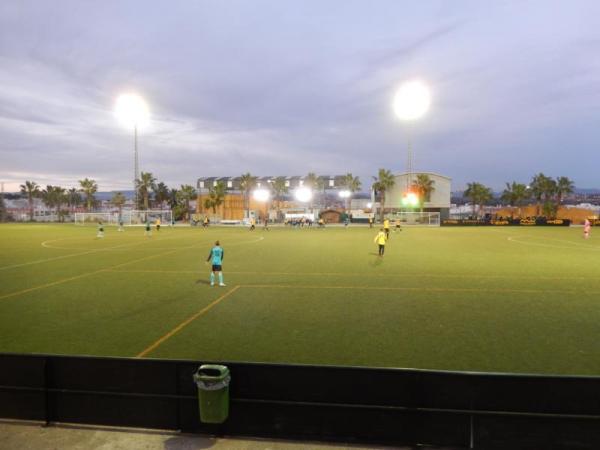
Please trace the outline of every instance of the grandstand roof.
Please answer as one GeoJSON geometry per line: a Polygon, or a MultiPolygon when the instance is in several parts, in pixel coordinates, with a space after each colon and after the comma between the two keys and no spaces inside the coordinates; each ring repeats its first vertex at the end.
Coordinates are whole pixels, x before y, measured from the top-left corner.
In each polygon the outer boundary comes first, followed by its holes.
{"type": "MultiPolygon", "coordinates": [[[[230,190],[239,190],[241,178],[240,176],[230,177],[226,176],[222,177],[200,177],[197,181],[197,189],[207,189],[213,186],[218,182],[222,182],[230,190]]],[[[301,186],[307,177],[298,175],[287,176],[285,175],[280,175],[278,176],[257,176],[257,182],[262,185],[271,182],[280,176],[285,178],[291,188],[301,186]]],[[[325,189],[337,189],[341,187],[341,181],[344,176],[342,175],[318,175],[318,178],[324,182],[325,189]]]]}

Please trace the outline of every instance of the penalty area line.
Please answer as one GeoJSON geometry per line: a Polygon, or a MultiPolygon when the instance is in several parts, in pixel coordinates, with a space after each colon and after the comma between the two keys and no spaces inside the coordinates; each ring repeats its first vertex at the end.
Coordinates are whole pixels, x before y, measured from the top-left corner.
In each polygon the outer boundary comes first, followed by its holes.
{"type": "Polygon", "coordinates": [[[235,292],[241,287],[237,285],[205,307],[184,321],[160,338],[137,355],[136,358],[142,358],[157,348],[167,340],[176,334],[192,322],[198,318],[205,314],[218,304],[235,292]]]}

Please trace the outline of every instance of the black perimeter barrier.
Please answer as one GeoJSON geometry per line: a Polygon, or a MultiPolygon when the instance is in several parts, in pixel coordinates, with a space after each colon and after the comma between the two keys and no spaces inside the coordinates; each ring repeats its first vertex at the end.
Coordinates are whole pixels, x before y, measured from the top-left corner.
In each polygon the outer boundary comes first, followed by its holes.
{"type": "Polygon", "coordinates": [[[600,377],[548,376],[415,370],[225,362],[232,372],[230,416],[223,425],[200,424],[196,388],[191,377],[201,362],[142,359],[7,354],[0,354],[0,418],[54,422],[151,428],[217,435],[260,437],[396,445],[425,445],[491,449],[600,449],[600,377]]]}

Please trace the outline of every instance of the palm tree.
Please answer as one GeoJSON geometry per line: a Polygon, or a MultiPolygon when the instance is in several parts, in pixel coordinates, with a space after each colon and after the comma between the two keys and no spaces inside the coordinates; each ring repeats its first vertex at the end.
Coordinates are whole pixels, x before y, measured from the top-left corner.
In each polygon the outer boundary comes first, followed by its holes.
{"type": "Polygon", "coordinates": [[[168,193],[168,197],[167,201],[171,209],[175,209],[178,203],[178,190],[175,188],[171,188],[168,193]]]}
{"type": "Polygon", "coordinates": [[[3,194],[1,195],[0,196],[0,222],[4,222],[4,221],[6,218],[6,207],[4,203],[4,198],[3,194]]]}
{"type": "Polygon", "coordinates": [[[418,195],[420,206],[421,214],[423,211],[424,203],[430,201],[431,195],[435,190],[434,181],[426,174],[417,174],[416,180],[413,185],[413,189],[415,190],[418,195]]]}
{"type": "Polygon", "coordinates": [[[373,177],[374,181],[372,188],[376,193],[378,193],[381,199],[381,207],[380,218],[382,222],[383,220],[385,209],[385,204],[386,194],[395,184],[395,179],[391,171],[384,169],[379,169],[378,175],[377,177],[373,177]]]}
{"type": "MultiPolygon", "coordinates": [[[[521,207],[523,202],[529,198],[530,193],[526,185],[513,181],[512,184],[506,183],[506,187],[501,195],[501,199],[512,207],[518,207],[519,217],[523,216],[521,215],[521,207]]],[[[514,211],[511,207],[511,218],[514,218],[514,211]]]]}
{"type": "Polygon", "coordinates": [[[137,187],[139,194],[143,199],[143,205],[145,210],[149,210],[149,201],[150,191],[156,189],[156,179],[151,173],[147,172],[141,172],[140,177],[136,182],[137,187]]]}
{"type": "MultiPolygon", "coordinates": [[[[315,173],[311,172],[309,172],[303,181],[303,186],[308,188],[313,192],[318,188],[319,178],[315,173]]],[[[310,202],[310,206],[311,212],[314,208],[314,196],[312,196],[310,202]]]]}
{"type": "Polygon", "coordinates": [[[325,208],[326,208],[326,198],[325,193],[326,181],[324,178],[320,177],[317,180],[316,185],[316,189],[319,193],[320,198],[319,202],[319,206],[325,208]]]}
{"type": "Polygon", "coordinates": [[[33,221],[34,208],[33,205],[33,199],[39,196],[40,192],[39,186],[36,182],[30,181],[25,181],[25,184],[20,185],[21,193],[27,196],[29,206],[30,214],[30,221],[33,221]]]}
{"type": "Polygon", "coordinates": [[[68,203],[68,199],[67,192],[65,188],[59,186],[55,186],[54,193],[54,198],[56,209],[57,215],[60,222],[64,222],[64,218],[65,212],[61,210],[63,203],[68,203]]]}
{"type": "Polygon", "coordinates": [[[561,176],[556,179],[556,187],[555,191],[557,199],[557,203],[559,206],[562,202],[564,196],[573,193],[574,189],[574,182],[567,177],[561,176]]]}
{"type": "Polygon", "coordinates": [[[246,217],[249,217],[249,199],[251,190],[256,186],[257,177],[252,175],[248,172],[249,173],[243,174],[240,178],[240,187],[242,191],[243,195],[245,214],[246,212],[246,217]]]}
{"type": "Polygon", "coordinates": [[[164,202],[168,201],[169,197],[169,189],[165,183],[159,181],[153,189],[155,201],[159,206],[161,210],[164,202]]]}
{"type": "Polygon", "coordinates": [[[55,204],[55,199],[54,186],[50,185],[47,185],[46,188],[41,191],[40,196],[41,199],[44,204],[48,209],[51,212],[55,204]]]}
{"type": "Polygon", "coordinates": [[[116,207],[118,208],[119,219],[121,219],[122,213],[122,208],[123,206],[126,202],[126,198],[121,192],[118,192],[114,193],[111,199],[111,204],[116,207]]]}
{"type": "MultiPolygon", "coordinates": [[[[361,186],[360,180],[358,176],[354,177],[352,173],[348,173],[344,175],[341,181],[341,185],[344,189],[349,191],[352,194],[360,190],[361,186]]],[[[345,208],[347,212],[350,208],[351,196],[345,199],[345,208]]]]}
{"type": "Polygon", "coordinates": [[[54,207],[59,221],[62,221],[62,215],[60,210],[61,206],[66,200],[65,189],[59,186],[47,185],[46,189],[41,191],[41,196],[42,200],[51,212],[54,207]]]}
{"type": "Polygon", "coordinates": [[[81,196],[79,192],[76,188],[72,188],[68,190],[67,195],[67,202],[70,208],[72,214],[73,212],[75,207],[77,207],[81,202],[82,201],[81,196]]]}
{"type": "Polygon", "coordinates": [[[80,191],[84,193],[85,197],[86,205],[88,211],[91,211],[92,206],[95,202],[95,198],[94,194],[97,192],[98,186],[95,181],[96,180],[86,178],[83,180],[79,180],[80,185],[81,187],[80,191]]]}
{"type": "Polygon", "coordinates": [[[473,215],[476,216],[476,206],[479,205],[479,214],[480,216],[483,209],[483,204],[489,201],[493,198],[493,194],[491,188],[489,188],[480,183],[475,182],[467,184],[467,189],[465,190],[463,195],[471,200],[473,204],[473,215]]]}
{"type": "Polygon", "coordinates": [[[279,212],[281,207],[281,203],[283,194],[287,194],[289,190],[286,184],[286,177],[280,176],[275,178],[271,184],[271,188],[273,192],[275,200],[277,201],[277,211],[279,217],[279,212]]]}
{"type": "Polygon", "coordinates": [[[207,209],[211,208],[214,214],[216,214],[216,208],[222,204],[224,200],[226,189],[226,185],[222,182],[218,182],[215,186],[209,187],[209,191],[208,196],[204,201],[204,205],[207,209]]]}
{"type": "Polygon", "coordinates": [[[532,194],[536,201],[536,216],[541,214],[542,199],[546,202],[554,195],[556,183],[552,178],[546,176],[542,173],[539,173],[532,178],[530,185],[530,189],[532,194]]]}
{"type": "Polygon", "coordinates": [[[181,185],[181,188],[178,192],[178,196],[185,206],[185,216],[189,219],[189,203],[192,199],[196,197],[197,195],[196,189],[191,185],[181,185]]]}

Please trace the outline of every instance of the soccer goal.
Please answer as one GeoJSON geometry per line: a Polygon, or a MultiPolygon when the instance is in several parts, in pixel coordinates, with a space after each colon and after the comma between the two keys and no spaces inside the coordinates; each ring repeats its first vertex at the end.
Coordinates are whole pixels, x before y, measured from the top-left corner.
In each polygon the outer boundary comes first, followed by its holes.
{"type": "Polygon", "coordinates": [[[95,213],[75,213],[74,218],[74,223],[77,225],[83,225],[96,224],[101,221],[105,225],[114,225],[118,224],[118,213],[106,212],[97,212],[95,213]]]}
{"type": "Polygon", "coordinates": [[[122,219],[124,224],[130,226],[143,225],[147,222],[154,224],[158,218],[164,226],[172,224],[172,210],[124,210],[122,213],[122,219]]]}
{"type": "Polygon", "coordinates": [[[399,220],[402,226],[440,226],[440,212],[397,212],[392,214],[388,214],[387,218],[393,221],[399,220]]]}
{"type": "Polygon", "coordinates": [[[80,213],[75,213],[74,221],[76,225],[83,225],[96,224],[101,221],[105,225],[117,225],[121,222],[126,226],[144,225],[147,221],[154,225],[159,218],[163,225],[172,225],[172,210],[123,210],[120,215],[118,211],[108,212],[80,213]]]}

